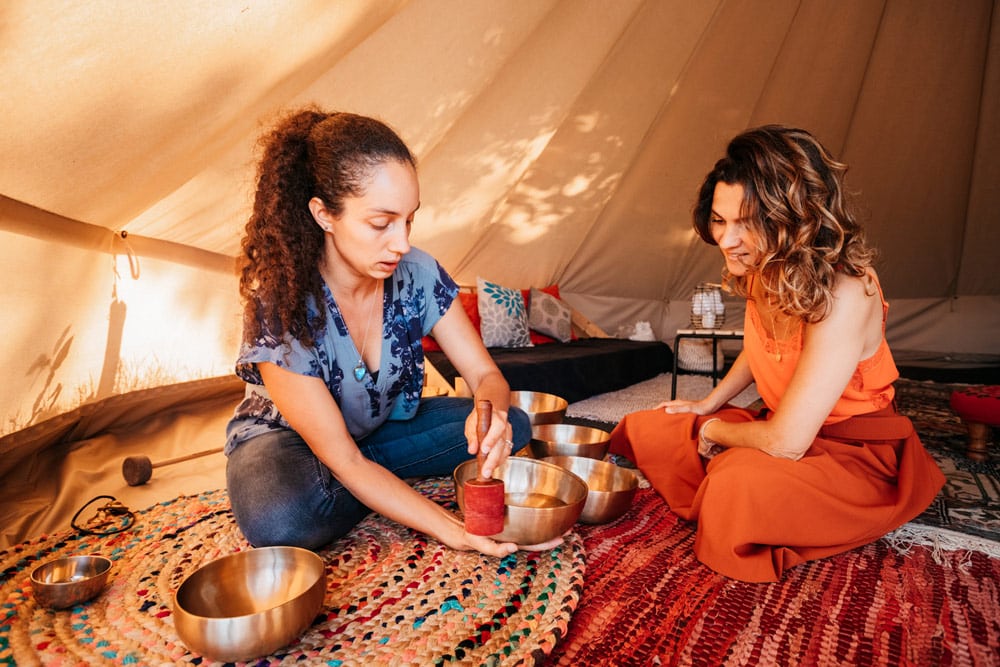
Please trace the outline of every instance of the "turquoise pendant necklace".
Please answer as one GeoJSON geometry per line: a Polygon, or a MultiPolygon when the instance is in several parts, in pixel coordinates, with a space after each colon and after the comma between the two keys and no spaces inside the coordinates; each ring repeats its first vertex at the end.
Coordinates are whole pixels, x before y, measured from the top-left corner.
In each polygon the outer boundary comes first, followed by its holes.
{"type": "Polygon", "coordinates": [[[372,304],[370,308],[369,317],[367,322],[359,359],[357,364],[353,370],[354,379],[358,382],[362,382],[368,374],[368,370],[363,358],[372,319],[375,307],[379,300],[377,296],[380,281],[376,280],[375,289],[373,293],[372,304]]]}

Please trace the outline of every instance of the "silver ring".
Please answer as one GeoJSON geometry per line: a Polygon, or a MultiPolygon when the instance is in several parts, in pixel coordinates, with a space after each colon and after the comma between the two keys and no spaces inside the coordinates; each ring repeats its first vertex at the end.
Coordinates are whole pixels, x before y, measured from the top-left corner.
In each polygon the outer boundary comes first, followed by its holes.
{"type": "Polygon", "coordinates": [[[504,442],[505,443],[508,450],[508,451],[512,451],[514,443],[511,440],[505,439],[504,442]]]}

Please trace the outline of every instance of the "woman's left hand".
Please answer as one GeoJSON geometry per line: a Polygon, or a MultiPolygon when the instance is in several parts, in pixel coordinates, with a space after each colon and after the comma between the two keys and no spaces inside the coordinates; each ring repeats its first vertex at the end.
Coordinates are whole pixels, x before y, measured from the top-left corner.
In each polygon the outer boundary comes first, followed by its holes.
{"type": "Polygon", "coordinates": [[[531,545],[519,545],[512,542],[498,542],[489,537],[478,536],[466,533],[470,547],[481,553],[498,557],[502,557],[520,551],[546,551],[559,546],[564,542],[564,538],[560,536],[543,543],[531,545]]]}

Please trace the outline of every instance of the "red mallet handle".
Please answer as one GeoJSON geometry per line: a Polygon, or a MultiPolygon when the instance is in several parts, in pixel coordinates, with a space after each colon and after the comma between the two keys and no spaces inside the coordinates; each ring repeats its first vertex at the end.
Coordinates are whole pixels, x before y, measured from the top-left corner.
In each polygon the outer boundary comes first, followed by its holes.
{"type": "MultiPolygon", "coordinates": [[[[497,534],[503,531],[505,510],[504,495],[504,486],[501,480],[483,477],[482,473],[485,457],[481,449],[477,453],[477,477],[464,482],[465,530],[471,534],[487,536],[497,534]]],[[[492,404],[487,400],[479,400],[476,405],[477,413],[477,434],[481,444],[489,430],[492,414],[492,404]]]]}

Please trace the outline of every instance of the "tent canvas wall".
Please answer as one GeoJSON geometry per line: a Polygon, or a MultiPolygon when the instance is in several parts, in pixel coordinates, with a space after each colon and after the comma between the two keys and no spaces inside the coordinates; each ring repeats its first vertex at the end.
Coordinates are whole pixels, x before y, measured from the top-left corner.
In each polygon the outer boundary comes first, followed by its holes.
{"type": "MultiPolygon", "coordinates": [[[[967,354],[1000,354],[1000,285],[994,256],[1000,243],[997,207],[1000,159],[1000,4],[995,0],[614,0],[402,0],[155,2],[14,0],[0,6],[0,78],[0,264],[3,268],[2,449],[7,470],[41,423],[58,433],[60,416],[129,392],[230,375],[241,328],[233,263],[252,193],[255,138],[279,113],[306,103],[378,116],[395,127],[418,155],[422,203],[411,241],[435,255],[463,284],[481,277],[520,288],[558,283],[566,300],[608,331],[643,318],[664,341],[688,319],[688,300],[697,282],[718,279],[721,261],[691,231],[690,210],[696,187],[732,135],[749,126],[775,121],[807,127],[852,167],[848,177],[881,257],[879,268],[891,306],[888,336],[894,349],[967,354]]],[[[734,303],[728,321],[736,324],[741,310],[734,303]]]]}

